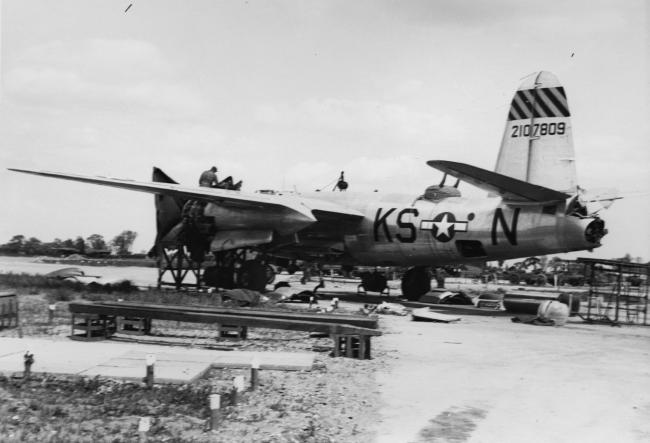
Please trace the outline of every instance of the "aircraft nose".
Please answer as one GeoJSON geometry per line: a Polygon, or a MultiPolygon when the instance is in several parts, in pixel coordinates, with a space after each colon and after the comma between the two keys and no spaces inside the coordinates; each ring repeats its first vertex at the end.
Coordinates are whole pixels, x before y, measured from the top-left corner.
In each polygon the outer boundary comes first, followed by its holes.
{"type": "Polygon", "coordinates": [[[590,222],[585,229],[585,238],[588,242],[600,245],[600,240],[606,235],[608,231],[605,227],[605,223],[601,218],[596,218],[590,222]]]}

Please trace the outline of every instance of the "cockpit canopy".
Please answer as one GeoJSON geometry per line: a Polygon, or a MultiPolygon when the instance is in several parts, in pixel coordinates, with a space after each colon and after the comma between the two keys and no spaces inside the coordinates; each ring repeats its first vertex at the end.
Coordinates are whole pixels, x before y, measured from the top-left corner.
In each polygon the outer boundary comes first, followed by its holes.
{"type": "Polygon", "coordinates": [[[453,186],[435,185],[427,187],[424,193],[420,198],[421,199],[432,201],[439,201],[447,198],[454,197],[460,197],[461,194],[457,187],[453,186]]]}

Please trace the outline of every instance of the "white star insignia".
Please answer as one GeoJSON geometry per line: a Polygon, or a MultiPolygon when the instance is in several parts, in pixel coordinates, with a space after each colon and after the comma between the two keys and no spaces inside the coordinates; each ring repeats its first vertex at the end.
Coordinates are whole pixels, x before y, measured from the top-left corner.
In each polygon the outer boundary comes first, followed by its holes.
{"type": "Polygon", "coordinates": [[[433,222],[434,226],[436,226],[437,230],[437,236],[444,235],[449,238],[450,237],[449,231],[450,227],[454,226],[454,223],[452,223],[448,222],[448,216],[446,213],[443,218],[439,221],[433,222]]]}

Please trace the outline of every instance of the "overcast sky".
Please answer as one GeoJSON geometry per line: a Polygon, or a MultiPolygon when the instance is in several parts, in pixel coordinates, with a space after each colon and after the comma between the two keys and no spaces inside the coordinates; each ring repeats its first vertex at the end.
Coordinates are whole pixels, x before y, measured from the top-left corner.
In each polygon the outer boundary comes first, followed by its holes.
{"type": "Polygon", "coordinates": [[[648,116],[648,9],[644,0],[538,2],[517,0],[481,1],[254,1],[74,0],[62,1],[2,0],[1,31],[0,186],[4,195],[0,244],[19,233],[46,241],[100,233],[109,240],[126,228],[138,232],[135,250],[150,249],[156,232],[152,195],[11,173],[5,167],[30,168],[148,180],[155,164],[181,183],[195,184],[201,171],[215,164],[221,177],[232,174],[249,192],[261,188],[311,190],[330,185],[344,169],[352,190],[390,189],[418,195],[442,176],[424,163],[430,159],[447,159],[493,170],[511,98],[524,76],[541,69],[555,73],[566,89],[572,117],[579,183],[586,189],[615,187],[631,196],[614,204],[603,216],[610,228],[603,247],[586,256],[612,258],[628,253],[650,259],[649,197],[633,193],[650,190],[648,116]]]}

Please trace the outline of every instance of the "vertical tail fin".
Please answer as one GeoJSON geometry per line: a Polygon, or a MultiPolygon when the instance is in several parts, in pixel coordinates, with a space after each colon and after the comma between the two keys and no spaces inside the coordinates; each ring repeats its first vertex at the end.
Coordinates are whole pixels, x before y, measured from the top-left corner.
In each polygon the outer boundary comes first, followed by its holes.
{"type": "Polygon", "coordinates": [[[577,184],[570,113],[564,89],[553,74],[545,71],[540,71],[527,77],[515,94],[512,100],[495,170],[498,173],[563,192],[575,192],[577,184]]]}

